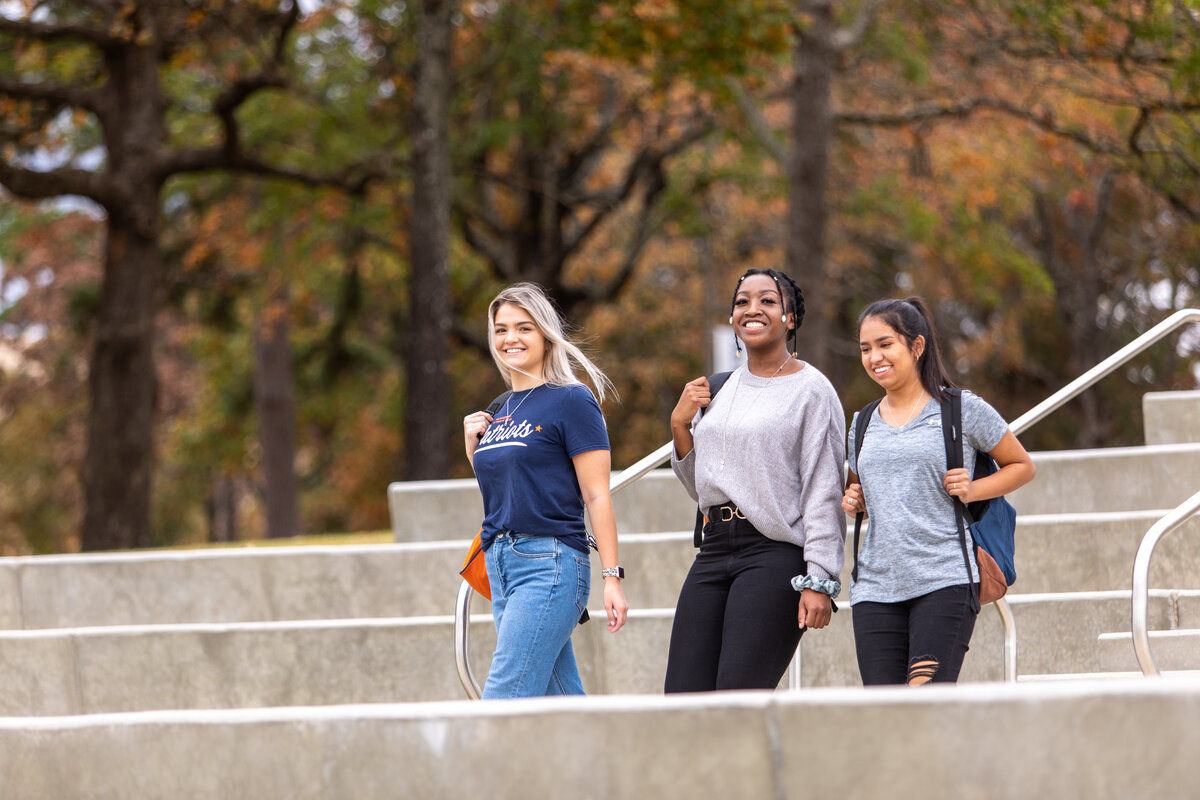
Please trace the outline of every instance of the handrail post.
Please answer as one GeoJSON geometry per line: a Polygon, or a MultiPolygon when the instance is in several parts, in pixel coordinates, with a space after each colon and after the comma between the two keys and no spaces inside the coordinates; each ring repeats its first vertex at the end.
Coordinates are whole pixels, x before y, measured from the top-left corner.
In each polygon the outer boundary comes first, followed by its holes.
{"type": "Polygon", "coordinates": [[[1008,601],[1003,597],[993,603],[1001,618],[1004,638],[1004,681],[1010,683],[1016,682],[1017,676],[1017,640],[1015,619],[1008,601]]]}
{"type": "Polygon", "coordinates": [[[469,699],[476,700],[481,699],[481,690],[473,675],[469,660],[469,634],[471,601],[475,590],[463,579],[458,593],[455,618],[455,655],[458,674],[469,699]]]}
{"type": "Polygon", "coordinates": [[[1200,510],[1200,492],[1197,492],[1155,523],[1142,538],[1134,560],[1131,599],[1131,627],[1134,652],[1144,676],[1154,677],[1162,675],[1151,653],[1148,629],[1149,568],[1154,549],[1163,537],[1179,527],[1200,510]]]}

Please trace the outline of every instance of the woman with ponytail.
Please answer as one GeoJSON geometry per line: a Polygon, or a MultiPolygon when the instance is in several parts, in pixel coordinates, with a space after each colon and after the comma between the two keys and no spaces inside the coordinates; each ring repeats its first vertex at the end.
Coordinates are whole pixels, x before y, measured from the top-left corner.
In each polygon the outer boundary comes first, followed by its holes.
{"type": "Polygon", "coordinates": [[[961,392],[963,467],[948,470],[940,404],[953,385],[941,357],[931,315],[919,297],[904,300],[882,300],[868,306],[857,321],[862,368],[886,393],[872,412],[860,445],[854,439],[859,413],[850,424],[848,485],[841,506],[849,516],[864,512],[871,520],[852,575],[851,604],[858,665],[864,685],[956,682],[969,644],[978,611],[970,583],[978,572],[971,546],[965,558],[956,520],[955,497],[966,503],[1005,495],[1034,478],[1032,461],[996,409],[969,391],[961,392]],[[976,450],[989,453],[1001,468],[989,477],[972,480],[976,450]]]}
{"type": "Polygon", "coordinates": [[[613,390],[610,381],[564,333],[564,324],[543,291],[535,285],[522,282],[503,291],[490,303],[488,314],[490,349],[497,367],[512,391],[495,417],[482,410],[464,417],[465,448],[480,487],[486,513],[481,538],[490,585],[497,643],[483,692],[483,699],[584,693],[571,643],[571,632],[585,614],[590,590],[589,547],[583,512],[589,513],[601,563],[608,630],[614,633],[624,625],[628,608],[621,585],[616,526],[609,489],[610,445],[599,403],[613,390]],[[576,368],[587,375],[595,388],[596,397],[575,375],[576,368]]]}
{"type": "Polygon", "coordinates": [[[831,383],[814,366],[798,359],[794,343],[804,315],[804,296],[794,281],[781,271],[752,269],[742,275],[734,289],[730,316],[740,352],[744,343],[747,363],[733,372],[715,397],[705,377],[688,382],[672,414],[673,470],[707,518],[699,551],[681,589],[673,624],[665,683],[666,692],[776,688],[806,628],[824,628],[830,621],[844,558],[845,523],[839,512],[844,464],[844,411],[831,383]]]}

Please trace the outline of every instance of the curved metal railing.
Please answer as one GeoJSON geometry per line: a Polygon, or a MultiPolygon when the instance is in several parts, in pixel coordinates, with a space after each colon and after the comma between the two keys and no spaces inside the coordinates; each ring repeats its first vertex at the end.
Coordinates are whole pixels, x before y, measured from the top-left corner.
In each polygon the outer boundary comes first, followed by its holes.
{"type": "Polygon", "coordinates": [[[1189,308],[1178,311],[1136,338],[1127,345],[1093,367],[1012,422],[1009,427],[1015,435],[1019,435],[1148,348],[1177,329],[1188,324],[1200,321],[1200,309],[1189,308]]]}
{"type": "Polygon", "coordinates": [[[1151,651],[1148,629],[1149,568],[1154,549],[1162,538],[1176,529],[1200,511],[1200,492],[1197,492],[1154,524],[1143,537],[1136,554],[1133,569],[1131,609],[1132,637],[1135,654],[1144,676],[1161,676],[1151,651]]]}
{"type": "MultiPolygon", "coordinates": [[[[1176,312],[1048,397],[1012,422],[1009,427],[1018,436],[1132,359],[1180,327],[1200,321],[1200,309],[1189,308],[1176,312]]],[[[469,698],[479,700],[481,693],[469,663],[469,624],[471,600],[475,591],[463,580],[458,593],[455,621],[455,658],[460,679],[469,698]]],[[[1002,621],[1004,641],[1004,673],[1006,682],[1015,682],[1017,666],[1017,644],[1015,620],[1007,601],[1002,598],[994,603],[1002,621]]],[[[666,462],[670,457],[672,443],[668,442],[612,478],[609,490],[614,493],[666,462]]],[[[789,671],[789,688],[800,688],[800,671],[795,661],[789,671]]],[[[1135,633],[1135,651],[1138,645],[1135,633]]]]}

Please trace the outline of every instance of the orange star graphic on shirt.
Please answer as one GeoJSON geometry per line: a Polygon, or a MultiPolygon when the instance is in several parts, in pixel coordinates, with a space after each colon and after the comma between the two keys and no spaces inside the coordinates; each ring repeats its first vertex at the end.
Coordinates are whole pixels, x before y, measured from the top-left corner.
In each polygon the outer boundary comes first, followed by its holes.
{"type": "Polygon", "coordinates": [[[540,432],[542,428],[541,427],[540,425],[539,425],[535,427],[535,432],[540,432]]]}

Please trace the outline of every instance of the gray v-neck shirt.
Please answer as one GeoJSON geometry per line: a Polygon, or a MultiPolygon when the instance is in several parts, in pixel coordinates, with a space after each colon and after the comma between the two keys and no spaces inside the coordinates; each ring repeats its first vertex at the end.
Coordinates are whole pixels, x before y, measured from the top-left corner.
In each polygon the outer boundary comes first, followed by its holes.
{"type": "MultiPolygon", "coordinates": [[[[877,408],[871,418],[856,464],[854,452],[857,411],[849,427],[848,457],[850,471],[858,476],[862,485],[868,513],[858,559],[858,579],[851,586],[851,602],[900,602],[968,581],[951,497],[941,485],[947,468],[939,404],[931,399],[911,422],[896,429],[883,420],[877,408]]],[[[976,448],[987,453],[996,448],[1009,426],[994,408],[970,391],[962,391],[964,466],[970,473],[974,468],[976,448]]],[[[972,576],[977,575],[973,554],[975,549],[967,531],[972,576]]]]}
{"type": "Polygon", "coordinates": [[[732,501],[765,537],[802,546],[810,574],[818,578],[838,578],[844,563],[845,518],[839,506],[843,491],[845,443],[844,410],[830,381],[807,362],[799,372],[772,378],[754,376],[744,365],[733,373],[702,415],[693,422],[694,448],[681,460],[672,451],[672,468],[691,497],[704,509],[732,501]]]}

